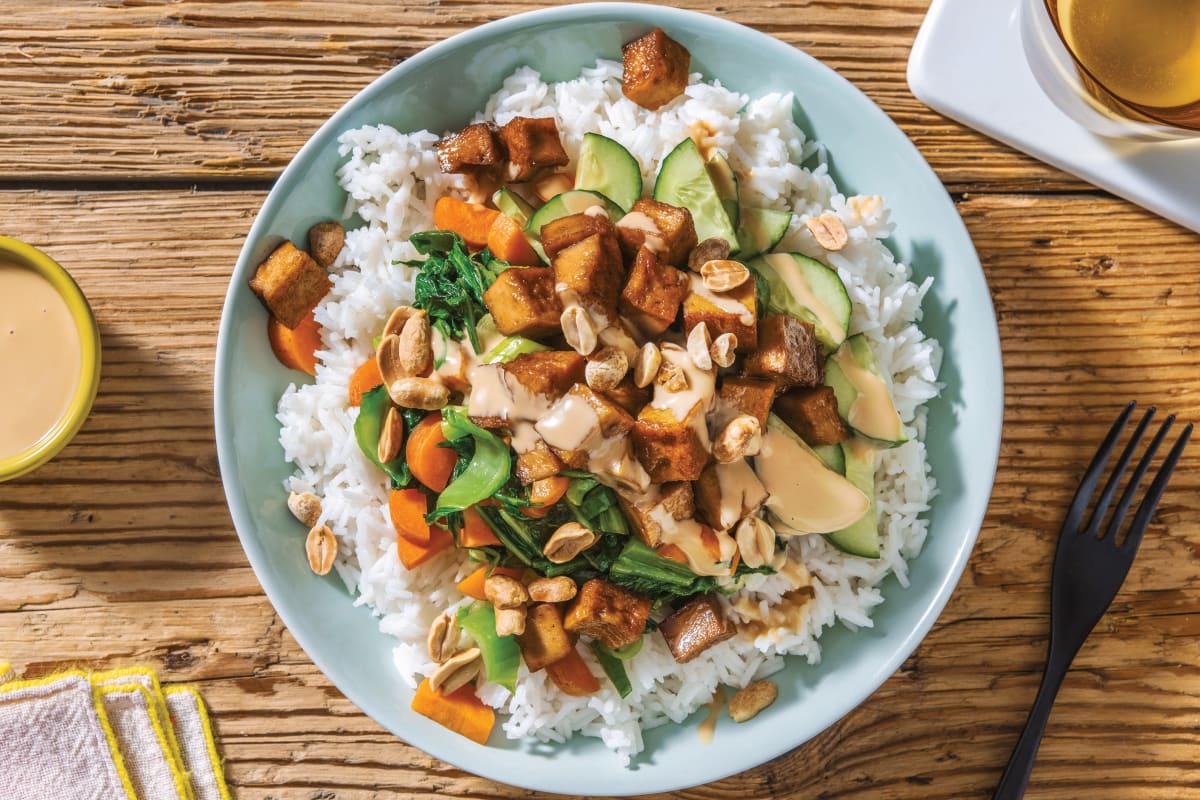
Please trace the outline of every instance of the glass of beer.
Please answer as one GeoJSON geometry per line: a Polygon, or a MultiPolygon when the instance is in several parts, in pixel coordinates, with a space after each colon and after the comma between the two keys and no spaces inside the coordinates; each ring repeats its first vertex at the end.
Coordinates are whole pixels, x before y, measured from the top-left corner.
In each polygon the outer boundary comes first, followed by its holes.
{"type": "Polygon", "coordinates": [[[1064,112],[1094,132],[1107,137],[1142,139],[1176,139],[1200,137],[1200,0],[1022,0],[1022,36],[1029,63],[1041,87],[1064,112]]]}

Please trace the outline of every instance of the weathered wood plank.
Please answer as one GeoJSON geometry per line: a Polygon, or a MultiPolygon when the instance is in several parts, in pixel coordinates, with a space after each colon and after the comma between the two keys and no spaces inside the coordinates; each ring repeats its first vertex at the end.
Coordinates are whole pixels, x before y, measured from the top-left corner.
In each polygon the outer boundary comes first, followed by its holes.
{"type": "MultiPolygon", "coordinates": [[[[259,800],[467,797],[518,798],[530,795],[465,774],[392,737],[356,710],[314,667],[279,622],[244,559],[224,508],[209,423],[216,322],[232,265],[262,192],[96,192],[0,191],[0,214],[71,269],[94,304],[105,338],[105,371],[95,411],[79,437],[59,458],[29,477],[0,487],[0,655],[33,675],[76,663],[98,668],[141,662],[157,665],[164,680],[199,681],[214,713],[238,797],[259,800]]],[[[1200,376],[1193,365],[1200,336],[1200,290],[1192,266],[1200,260],[1200,238],[1115,200],[1069,195],[1048,197],[979,195],[958,203],[983,259],[1000,319],[1008,387],[1005,434],[991,509],[966,575],[934,630],[899,673],[857,710],[811,743],[759,769],[674,796],[695,800],[734,797],[914,798],[945,800],[989,796],[1035,691],[1049,627],[1047,583],[1055,531],[1080,474],[1117,407],[1131,396],[1195,419],[1200,416],[1200,376]]],[[[1200,451],[1192,450],[1166,497],[1125,588],[1081,654],[1055,710],[1029,795],[1036,800],[1188,798],[1200,788],[1200,771],[1192,755],[1200,702],[1195,665],[1200,662],[1200,584],[1194,565],[1200,549],[1200,451]]]]}
{"type": "MultiPolygon", "coordinates": [[[[403,59],[448,36],[538,6],[532,3],[443,2],[435,4],[373,2],[342,6],[319,2],[110,2],[62,6],[19,0],[5,3],[5,29],[0,32],[0,91],[6,116],[0,142],[0,181],[38,180],[259,179],[275,177],[320,124],[366,84],[403,59]]],[[[904,64],[929,0],[865,0],[859,3],[788,2],[718,6],[690,0],[678,5],[717,14],[764,31],[809,52],[846,76],[877,102],[906,130],[951,189],[1079,188],[1078,181],[957,125],[924,107],[907,89],[904,64]]]]}

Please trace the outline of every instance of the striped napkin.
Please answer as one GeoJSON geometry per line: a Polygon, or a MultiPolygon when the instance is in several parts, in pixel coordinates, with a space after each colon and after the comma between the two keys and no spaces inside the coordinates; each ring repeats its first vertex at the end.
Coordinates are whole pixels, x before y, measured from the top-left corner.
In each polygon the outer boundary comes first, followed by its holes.
{"type": "Polygon", "coordinates": [[[7,800],[231,800],[204,703],[195,688],[184,686],[161,687],[153,670],[138,668],[89,673],[73,669],[38,680],[18,680],[8,665],[0,661],[0,798],[7,800]]]}

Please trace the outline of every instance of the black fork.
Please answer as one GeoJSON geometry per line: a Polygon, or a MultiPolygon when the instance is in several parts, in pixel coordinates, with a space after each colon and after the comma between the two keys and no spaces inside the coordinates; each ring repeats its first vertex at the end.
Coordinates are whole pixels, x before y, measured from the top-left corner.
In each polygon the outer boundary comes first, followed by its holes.
{"type": "Polygon", "coordinates": [[[1053,568],[1051,599],[1051,631],[1047,662],[1040,688],[1021,735],[992,800],[1016,800],[1023,796],[1054,699],[1075,655],[1113,600],[1128,573],[1140,543],[1192,432],[1192,424],[1187,425],[1163,462],[1135,514],[1123,541],[1118,535],[1141,481],[1175,419],[1169,415],[1157,432],[1133,472],[1102,535],[1098,535],[1112,498],[1156,410],[1151,406],[1140,421],[1101,492],[1089,521],[1084,525],[1085,514],[1109,458],[1129,420],[1136,403],[1128,403],[1096,453],[1076,493],[1060,532],[1053,568]]]}

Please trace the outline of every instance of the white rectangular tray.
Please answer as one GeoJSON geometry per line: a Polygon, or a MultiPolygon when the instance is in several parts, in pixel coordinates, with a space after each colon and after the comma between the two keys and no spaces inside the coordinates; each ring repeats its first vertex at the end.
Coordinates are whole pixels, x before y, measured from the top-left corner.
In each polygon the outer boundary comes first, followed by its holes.
{"type": "Polygon", "coordinates": [[[1107,139],[1094,135],[1064,114],[1044,93],[1027,64],[1021,39],[1018,12],[1021,0],[934,0],[916,39],[908,65],[908,82],[914,95],[936,111],[1200,233],[1200,139],[1149,143],[1107,139]]]}

